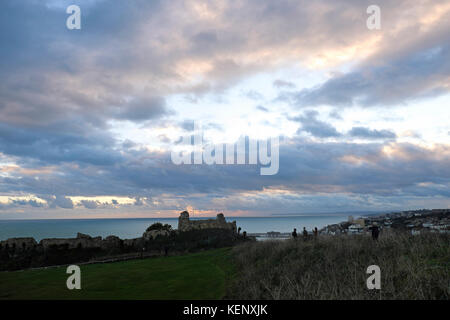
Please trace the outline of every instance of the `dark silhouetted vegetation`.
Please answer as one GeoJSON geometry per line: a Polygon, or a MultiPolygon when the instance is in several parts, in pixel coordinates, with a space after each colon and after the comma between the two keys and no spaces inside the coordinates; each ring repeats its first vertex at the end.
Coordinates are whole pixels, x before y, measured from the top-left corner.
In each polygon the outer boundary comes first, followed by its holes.
{"type": "Polygon", "coordinates": [[[172,230],[172,226],[168,224],[163,224],[158,222],[153,224],[146,229],[147,233],[149,231],[155,230],[159,230],[157,231],[163,230],[171,232],[172,230]]]}

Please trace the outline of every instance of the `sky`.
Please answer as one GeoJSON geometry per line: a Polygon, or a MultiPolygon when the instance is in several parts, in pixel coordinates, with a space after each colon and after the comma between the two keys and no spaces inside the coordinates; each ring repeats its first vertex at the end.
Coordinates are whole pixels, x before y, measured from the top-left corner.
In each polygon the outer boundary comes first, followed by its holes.
{"type": "Polygon", "coordinates": [[[187,208],[195,216],[213,216],[222,211],[227,216],[262,216],[284,214],[314,214],[336,212],[371,212],[450,207],[450,3],[445,0],[390,1],[340,0],[329,1],[273,0],[174,0],[170,1],[46,0],[3,0],[0,14],[0,219],[174,217],[187,208]],[[255,140],[279,138],[279,171],[272,175],[260,175],[261,164],[174,164],[170,154],[183,145],[182,137],[196,135],[199,123],[205,143],[214,146],[223,143],[233,144],[243,137],[255,140]],[[74,3],[81,9],[81,29],[68,29],[66,8],[74,3]],[[369,30],[367,7],[373,3],[380,8],[380,29],[369,30]]]}

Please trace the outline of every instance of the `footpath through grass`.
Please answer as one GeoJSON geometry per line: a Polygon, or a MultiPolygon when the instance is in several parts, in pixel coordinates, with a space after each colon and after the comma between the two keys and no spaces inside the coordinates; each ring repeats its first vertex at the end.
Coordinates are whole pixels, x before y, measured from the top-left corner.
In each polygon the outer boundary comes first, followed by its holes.
{"type": "Polygon", "coordinates": [[[230,248],[221,248],[192,254],[127,261],[113,263],[81,265],[81,290],[67,290],[66,281],[70,275],[66,273],[66,267],[10,272],[0,272],[0,299],[219,299],[224,296],[228,280],[234,274],[230,257],[230,248]]]}

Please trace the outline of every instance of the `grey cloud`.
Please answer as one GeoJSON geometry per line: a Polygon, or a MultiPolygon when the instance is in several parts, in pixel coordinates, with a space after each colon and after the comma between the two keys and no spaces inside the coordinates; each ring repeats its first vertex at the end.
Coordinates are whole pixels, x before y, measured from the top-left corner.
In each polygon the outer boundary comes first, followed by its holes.
{"type": "Polygon", "coordinates": [[[335,119],[342,120],[342,116],[339,114],[338,110],[335,109],[331,111],[329,115],[330,117],[335,119]]]}
{"type": "Polygon", "coordinates": [[[214,51],[214,47],[218,44],[218,39],[217,34],[213,31],[201,31],[191,37],[192,44],[193,46],[192,47],[194,52],[201,48],[202,52],[196,52],[199,54],[204,54],[208,52],[214,51]]]}
{"type": "Polygon", "coordinates": [[[245,95],[247,95],[245,96],[253,100],[260,100],[264,98],[262,94],[256,91],[252,90],[248,91],[245,95]]]}
{"type": "Polygon", "coordinates": [[[397,135],[393,132],[388,130],[371,130],[367,128],[363,127],[354,127],[349,131],[349,135],[353,137],[367,138],[370,139],[395,139],[397,135]]]}
{"type": "Polygon", "coordinates": [[[166,106],[164,99],[159,97],[151,97],[153,98],[140,99],[134,100],[128,104],[121,106],[116,113],[115,118],[119,120],[129,120],[137,122],[142,122],[151,119],[159,118],[162,116],[170,114],[166,106]]]}
{"type": "MultiPolygon", "coordinates": [[[[17,72],[38,73],[38,66],[45,66],[47,74],[56,71],[67,77],[67,84],[82,83],[87,87],[92,86],[103,91],[114,92],[117,100],[131,92],[135,94],[139,86],[132,79],[138,78],[140,83],[148,79],[144,91],[162,95],[175,90],[186,93],[198,93],[224,89],[243,77],[268,68],[278,49],[297,52],[298,58],[314,56],[319,52],[326,52],[327,48],[346,47],[350,39],[356,42],[363,41],[370,31],[356,27],[365,25],[365,14],[361,14],[370,3],[347,1],[330,2],[326,1],[317,2],[280,0],[275,3],[269,0],[262,1],[228,2],[223,7],[213,2],[205,4],[206,11],[217,15],[214,23],[200,18],[194,8],[178,2],[146,1],[137,0],[131,5],[126,2],[111,3],[104,1],[90,3],[84,12],[83,29],[78,32],[69,32],[63,23],[66,15],[62,7],[50,10],[42,3],[32,2],[26,6],[17,6],[14,1],[6,1],[2,19],[1,43],[9,44],[2,53],[14,59],[1,59],[8,62],[8,67],[27,66],[17,72]],[[178,85],[184,76],[174,67],[187,59],[195,63],[204,60],[213,67],[206,74],[202,83],[192,86],[178,85]],[[274,53],[265,59],[248,59],[251,53],[274,53]],[[96,55],[84,60],[83,52],[95,51],[96,55]],[[177,85],[168,91],[166,83],[177,81],[177,85]],[[145,30],[150,30],[144,42],[141,38],[145,30]],[[184,45],[183,39],[189,39],[189,45],[184,45]],[[242,32],[242,30],[254,30],[254,32],[242,32]],[[322,15],[315,14],[319,8],[322,15]],[[253,61],[248,64],[241,61],[253,61]]],[[[385,11],[385,22],[387,26],[398,18],[398,13],[403,11],[407,1],[388,2],[383,0],[379,4],[385,11]]],[[[91,103],[103,98],[101,93],[88,99],[91,103]]],[[[290,86],[287,80],[279,80],[276,85],[290,86]]],[[[130,111],[130,120],[142,118],[130,111]]],[[[318,99],[313,97],[304,97],[312,103],[318,99]]],[[[341,102],[350,100],[341,96],[341,102]]],[[[432,1],[437,5],[442,1],[432,1]]]]}
{"type": "MultiPolygon", "coordinates": [[[[65,8],[48,10],[42,2],[32,1],[25,3],[5,0],[0,11],[0,153],[13,157],[16,163],[28,167],[54,164],[56,172],[36,178],[14,173],[0,177],[0,192],[26,192],[47,195],[51,207],[74,208],[70,199],[63,196],[49,197],[54,194],[77,195],[120,195],[133,197],[144,192],[171,193],[188,197],[191,192],[204,192],[207,196],[199,202],[270,187],[287,188],[298,194],[317,192],[333,194],[338,191],[357,195],[353,203],[360,203],[361,195],[369,195],[382,202],[382,197],[396,197],[399,202],[407,196],[425,196],[448,197],[449,175],[447,149],[431,151],[409,145],[394,144],[401,156],[386,157],[382,152],[384,144],[312,143],[307,140],[292,140],[281,148],[279,176],[261,177],[257,166],[173,166],[168,154],[151,153],[130,142],[119,144],[109,131],[109,120],[129,120],[139,123],[171,115],[165,101],[168,95],[179,94],[196,96],[205,93],[221,93],[245,77],[272,70],[283,53],[299,62],[332,49],[340,50],[364,42],[370,33],[365,28],[365,9],[370,2],[338,1],[250,1],[228,2],[220,9],[215,2],[204,3],[217,16],[214,21],[200,18],[191,7],[174,1],[99,2],[83,10],[83,29],[76,33],[65,29],[65,8]],[[202,81],[192,86],[188,81],[190,68],[202,74],[202,81]],[[208,65],[207,72],[198,68],[208,65]],[[427,188],[422,182],[432,182],[427,188]]],[[[448,25],[443,18],[426,33],[416,37],[420,26],[413,20],[406,36],[388,34],[410,1],[381,1],[385,36],[375,52],[348,73],[336,75],[319,86],[286,93],[290,102],[302,107],[326,104],[338,107],[360,104],[366,106],[385,105],[394,106],[414,99],[448,93],[449,58],[448,25]]],[[[306,113],[296,119],[305,131],[319,138],[343,136],[333,126],[317,119],[317,113],[306,113]]],[[[292,88],[286,79],[272,84],[281,88],[292,88]]],[[[445,2],[434,0],[419,3],[423,8],[445,2]]],[[[345,206],[345,198],[335,198],[337,206],[345,206]]],[[[381,134],[368,131],[367,136],[381,134]]]]}
{"type": "Polygon", "coordinates": [[[141,197],[136,197],[134,203],[135,206],[143,206],[145,202],[144,201],[141,197]]]}
{"type": "Polygon", "coordinates": [[[59,208],[69,209],[73,209],[74,207],[74,205],[71,199],[66,197],[67,196],[56,195],[54,199],[49,203],[49,207],[52,208],[61,207],[59,208]]]}
{"type": "Polygon", "coordinates": [[[98,208],[99,204],[99,202],[98,201],[90,200],[81,200],[80,202],[85,208],[90,209],[94,209],[98,208]]]}
{"type": "MultiPolygon", "coordinates": [[[[162,100],[165,94],[177,92],[198,94],[214,90],[222,90],[243,77],[267,69],[267,61],[242,63],[250,53],[260,50],[268,52],[287,47],[303,48],[301,55],[309,55],[328,46],[338,46],[350,39],[363,39],[365,35],[353,28],[356,23],[364,22],[364,17],[353,14],[360,11],[360,6],[344,0],[335,6],[327,2],[321,2],[327,13],[320,19],[312,19],[309,13],[315,11],[317,5],[306,2],[279,1],[275,4],[271,1],[228,3],[221,12],[215,3],[208,3],[207,8],[219,13],[217,26],[192,18],[190,8],[159,1],[136,1],[133,6],[125,2],[109,3],[105,1],[91,3],[84,12],[83,29],[78,32],[69,32],[61,21],[66,15],[62,7],[50,10],[43,3],[35,2],[22,6],[7,0],[1,17],[0,40],[2,44],[3,64],[5,68],[15,68],[13,72],[3,73],[0,93],[3,99],[0,114],[5,122],[17,124],[17,118],[31,122],[72,118],[79,116],[92,126],[105,128],[109,119],[125,119],[140,122],[170,114],[162,100]],[[174,67],[188,58],[195,63],[204,60],[212,65],[210,71],[205,73],[203,82],[192,86],[182,84],[183,77],[174,67]],[[192,46],[184,50],[169,45],[185,37],[193,40],[192,46]],[[149,40],[144,42],[140,37],[145,30],[152,30],[149,40]],[[134,102],[124,103],[124,96],[135,96],[134,102]],[[95,56],[85,58],[83,52],[96,52],[95,56]],[[338,18],[342,15],[356,17],[355,20],[338,18]],[[177,15],[178,10],[185,10],[186,16],[177,15]],[[246,33],[241,31],[254,29],[260,32],[246,33]],[[221,18],[229,22],[225,26],[220,24],[221,18]],[[163,20],[166,28],[157,28],[163,20]],[[166,83],[178,83],[170,88],[166,83]]],[[[296,104],[335,103],[339,105],[352,103],[359,99],[373,100],[365,88],[371,86],[369,78],[362,82],[365,86],[359,88],[354,84],[367,76],[356,73],[338,81],[347,83],[351,89],[332,81],[323,86],[324,95],[314,93],[318,88],[302,91],[296,104]],[[361,91],[354,99],[349,97],[352,90],[361,91]]],[[[428,67],[447,57],[447,48],[442,51],[438,50],[419,55],[414,59],[388,71],[396,75],[404,73],[406,82],[412,65],[425,65],[425,74],[432,76],[428,67]]],[[[382,1],[383,7],[394,16],[398,10],[403,10],[402,2],[394,4],[382,1]]],[[[287,80],[276,80],[274,85],[291,86],[287,80]]],[[[438,71],[445,75],[446,66],[438,71]]]]}
{"type": "Polygon", "coordinates": [[[342,136],[334,127],[327,123],[317,119],[318,112],[313,110],[306,111],[304,115],[292,118],[291,119],[299,122],[303,125],[298,129],[297,134],[303,131],[307,132],[316,137],[323,138],[333,137],[337,137],[342,136]]]}
{"type": "Polygon", "coordinates": [[[304,89],[296,93],[284,93],[278,98],[286,100],[299,107],[306,107],[322,105],[349,107],[356,105],[367,106],[391,106],[411,100],[440,95],[448,93],[448,88],[446,80],[450,74],[450,42],[437,47],[426,48],[419,52],[409,52],[402,56],[390,61],[366,63],[360,68],[346,74],[337,76],[316,87],[304,89]]]}
{"type": "Polygon", "coordinates": [[[184,120],[179,124],[182,129],[186,131],[190,132],[194,131],[194,120],[184,120]]]}
{"type": "Polygon", "coordinates": [[[41,202],[39,202],[35,200],[12,200],[12,204],[15,205],[22,205],[20,206],[26,205],[30,205],[31,207],[35,207],[37,208],[42,207],[45,205],[41,202]]]}
{"type": "Polygon", "coordinates": [[[122,147],[125,149],[130,149],[134,147],[138,146],[138,144],[128,139],[127,139],[122,143],[122,147]]]}
{"type": "Polygon", "coordinates": [[[166,136],[168,135],[160,134],[162,135],[158,135],[158,138],[161,142],[166,143],[170,143],[171,141],[169,137],[166,136]]]}
{"type": "Polygon", "coordinates": [[[116,163],[121,161],[122,155],[118,151],[113,149],[115,141],[102,132],[98,132],[94,137],[95,129],[88,133],[82,135],[67,133],[58,130],[54,131],[50,128],[28,128],[24,129],[0,123],[0,151],[6,154],[23,157],[33,158],[47,163],[68,162],[77,162],[101,165],[116,163]]]}
{"type": "Polygon", "coordinates": [[[255,108],[257,109],[264,112],[268,112],[269,110],[266,108],[260,105],[259,105],[255,108]]]}
{"type": "Polygon", "coordinates": [[[224,128],[221,124],[212,122],[208,122],[205,126],[205,128],[210,129],[220,130],[224,130],[224,128]]]}
{"type": "MultiPolygon", "coordinates": [[[[290,190],[295,195],[320,193],[331,197],[338,192],[356,197],[365,195],[378,198],[389,197],[400,199],[407,197],[426,197],[432,193],[435,197],[448,197],[448,186],[450,186],[450,171],[448,164],[450,153],[449,147],[442,146],[432,152],[414,145],[394,143],[389,144],[381,143],[358,144],[348,143],[313,143],[306,139],[287,139],[280,149],[280,169],[278,174],[273,176],[260,176],[258,165],[185,165],[175,166],[170,161],[170,154],[139,152],[127,154],[127,162],[113,166],[93,166],[89,168],[59,168],[65,177],[50,176],[39,181],[17,177],[4,178],[0,176],[0,186],[6,187],[10,192],[16,189],[34,194],[53,191],[52,186],[57,185],[61,194],[94,195],[112,195],[128,196],[135,199],[135,204],[147,205],[138,194],[152,194],[157,200],[162,195],[174,195],[176,199],[186,198],[187,203],[213,203],[214,199],[238,197],[241,192],[249,193],[269,188],[290,190]],[[384,152],[384,146],[389,146],[393,151],[389,155],[384,152]],[[200,200],[193,199],[192,194],[203,193],[200,200]],[[432,185],[423,185],[423,181],[432,185]]],[[[69,198],[59,196],[47,198],[50,207],[57,207],[69,208],[73,206],[69,198]]],[[[291,203],[297,201],[286,198],[285,203],[291,203]]],[[[45,199],[42,194],[37,194],[40,198],[45,199]]]]}
{"type": "Polygon", "coordinates": [[[273,82],[273,86],[277,88],[286,88],[291,89],[289,88],[294,88],[296,87],[295,84],[289,81],[282,80],[278,79],[273,82]]]}

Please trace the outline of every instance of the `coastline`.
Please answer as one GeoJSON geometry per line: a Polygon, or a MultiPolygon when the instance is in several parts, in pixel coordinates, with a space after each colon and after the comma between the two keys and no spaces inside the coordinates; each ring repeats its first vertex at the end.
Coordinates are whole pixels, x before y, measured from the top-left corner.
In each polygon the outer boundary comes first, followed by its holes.
{"type": "MultiPolygon", "coordinates": [[[[0,220],[0,241],[15,237],[32,237],[39,241],[44,238],[67,238],[74,237],[78,232],[95,236],[100,236],[105,237],[109,235],[115,235],[125,239],[134,238],[141,235],[144,229],[153,223],[158,222],[165,224],[170,224],[174,229],[178,228],[178,218],[117,218],[113,219],[58,219],[34,220],[0,220]]],[[[288,233],[292,232],[293,227],[298,229],[304,226],[308,229],[316,227],[320,228],[331,223],[338,223],[348,217],[341,215],[323,215],[319,216],[307,215],[301,216],[277,217],[272,216],[264,217],[226,217],[227,221],[236,221],[238,226],[250,234],[255,233],[263,233],[274,231],[288,233]]],[[[191,220],[205,220],[209,217],[192,217],[191,220]]]]}

